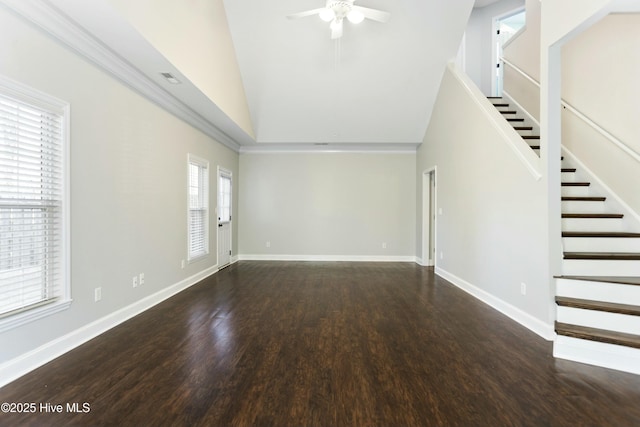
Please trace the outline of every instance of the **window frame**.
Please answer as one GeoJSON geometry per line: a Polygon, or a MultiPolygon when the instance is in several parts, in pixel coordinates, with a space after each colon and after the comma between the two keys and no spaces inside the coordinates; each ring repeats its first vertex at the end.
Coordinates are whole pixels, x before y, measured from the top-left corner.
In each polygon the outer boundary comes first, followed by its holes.
{"type": "Polygon", "coordinates": [[[60,210],[58,217],[60,221],[60,230],[57,236],[60,245],[56,252],[59,258],[58,267],[61,276],[55,287],[59,293],[52,299],[29,305],[0,315],[0,333],[9,330],[67,309],[72,304],[71,291],[70,268],[70,169],[69,165],[70,141],[70,104],[62,100],[4,76],[0,75],[0,96],[12,99],[48,113],[60,116],[61,130],[60,141],[61,177],[60,183],[54,188],[60,192],[58,203],[60,210]]]}
{"type": "Polygon", "coordinates": [[[195,262],[209,255],[210,251],[209,237],[210,199],[210,165],[208,160],[199,157],[192,154],[188,154],[187,171],[187,263],[195,262]],[[191,165],[198,167],[200,171],[205,173],[200,178],[199,183],[205,187],[199,192],[203,199],[201,202],[203,206],[197,209],[203,211],[203,228],[202,235],[204,249],[200,252],[192,253],[192,211],[195,211],[191,206],[191,165]]]}

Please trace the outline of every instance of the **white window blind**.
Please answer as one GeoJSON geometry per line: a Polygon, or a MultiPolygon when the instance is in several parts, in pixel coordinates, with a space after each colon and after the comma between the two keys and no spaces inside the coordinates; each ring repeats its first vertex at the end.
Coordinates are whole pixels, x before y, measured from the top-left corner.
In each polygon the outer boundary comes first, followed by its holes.
{"type": "Polygon", "coordinates": [[[219,178],[218,213],[218,218],[219,222],[223,223],[231,221],[231,176],[224,173],[222,173],[219,178]]]}
{"type": "Polygon", "coordinates": [[[64,141],[65,109],[58,105],[49,105],[27,94],[16,94],[15,88],[0,87],[0,320],[52,303],[68,300],[65,272],[64,227],[64,141]]]}
{"type": "Polygon", "coordinates": [[[208,162],[190,155],[188,166],[189,181],[188,188],[189,195],[188,238],[188,259],[192,260],[208,254],[209,250],[208,233],[208,167],[208,162]]]}

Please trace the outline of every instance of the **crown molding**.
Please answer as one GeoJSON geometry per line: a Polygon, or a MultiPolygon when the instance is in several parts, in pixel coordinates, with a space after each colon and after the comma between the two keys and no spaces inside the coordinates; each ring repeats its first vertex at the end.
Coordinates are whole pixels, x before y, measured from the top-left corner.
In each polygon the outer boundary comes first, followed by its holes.
{"type": "Polygon", "coordinates": [[[186,104],[169,93],[139,70],[84,29],[78,24],[46,0],[0,0],[0,5],[24,19],[41,30],[50,37],[61,43],[107,72],[152,102],[201,131],[215,140],[236,152],[240,152],[240,144],[214,124],[195,111],[186,104]]]}
{"type": "Polygon", "coordinates": [[[390,154],[415,154],[420,144],[416,143],[335,143],[319,144],[297,143],[258,143],[254,145],[243,145],[240,149],[240,154],[290,153],[367,153],[390,154]]]}

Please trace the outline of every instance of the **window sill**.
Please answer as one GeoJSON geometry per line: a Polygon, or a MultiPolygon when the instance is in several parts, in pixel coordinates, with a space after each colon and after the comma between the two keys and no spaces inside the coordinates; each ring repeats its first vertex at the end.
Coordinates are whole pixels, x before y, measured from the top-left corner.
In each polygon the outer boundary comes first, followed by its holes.
{"type": "Polygon", "coordinates": [[[39,319],[49,316],[53,314],[68,309],[73,300],[69,299],[68,300],[58,301],[16,314],[0,320],[0,333],[13,329],[39,319]]]}

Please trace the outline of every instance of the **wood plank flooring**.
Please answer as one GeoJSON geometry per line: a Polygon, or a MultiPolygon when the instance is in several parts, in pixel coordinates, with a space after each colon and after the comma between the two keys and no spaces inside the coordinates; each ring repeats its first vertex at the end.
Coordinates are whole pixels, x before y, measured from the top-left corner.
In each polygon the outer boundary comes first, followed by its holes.
{"type": "Polygon", "coordinates": [[[625,426],[640,425],[640,376],[553,359],[551,344],[433,274],[434,270],[407,263],[240,262],[10,384],[0,390],[0,402],[73,403],[89,403],[90,413],[70,413],[0,414],[0,426],[50,425],[113,426],[403,426],[625,426]]]}

